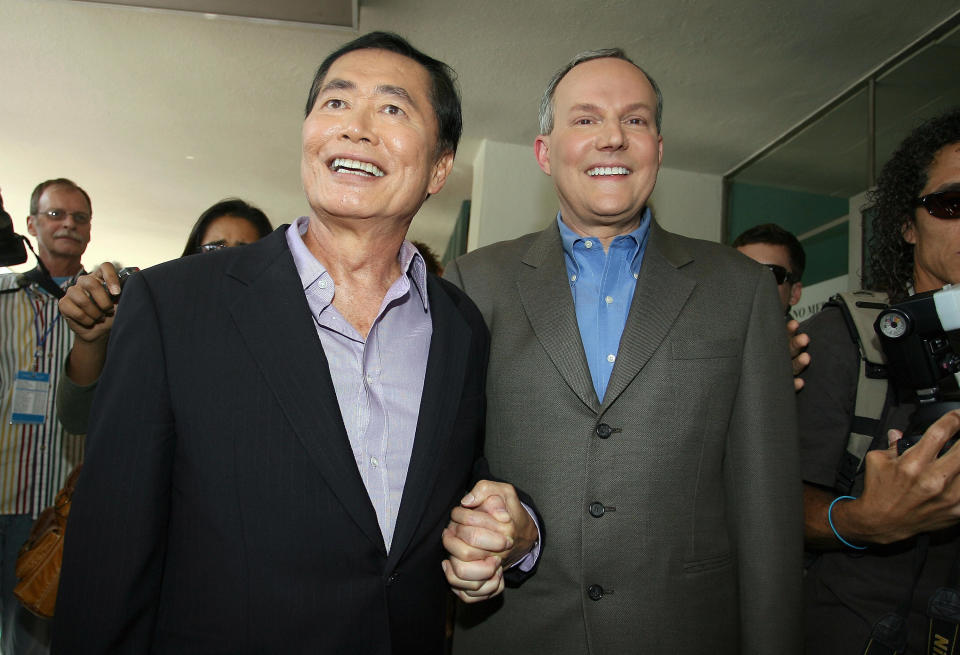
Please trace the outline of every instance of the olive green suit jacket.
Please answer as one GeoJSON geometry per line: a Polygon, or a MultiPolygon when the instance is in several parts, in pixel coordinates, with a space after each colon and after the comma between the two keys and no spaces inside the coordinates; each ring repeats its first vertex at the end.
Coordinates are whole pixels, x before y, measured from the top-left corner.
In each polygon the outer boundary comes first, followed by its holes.
{"type": "Polygon", "coordinates": [[[618,653],[788,653],[800,651],[802,519],[794,398],[783,318],[771,273],[728,247],[666,233],[654,222],[605,398],[597,399],[580,337],[557,226],[467,254],[449,265],[445,276],[466,291],[483,313],[492,337],[487,382],[486,454],[492,468],[536,499],[548,534],[536,575],[493,601],[459,608],[454,653],[618,653]]]}

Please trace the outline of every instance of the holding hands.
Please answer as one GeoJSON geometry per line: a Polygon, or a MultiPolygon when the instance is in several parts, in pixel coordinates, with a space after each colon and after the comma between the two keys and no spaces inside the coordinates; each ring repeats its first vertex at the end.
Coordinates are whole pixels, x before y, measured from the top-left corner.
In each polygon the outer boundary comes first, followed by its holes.
{"type": "Polygon", "coordinates": [[[527,508],[522,504],[513,485],[481,479],[462,500],[460,506],[453,509],[450,522],[443,532],[442,541],[450,556],[442,564],[446,577],[454,592],[463,602],[472,603],[491,598],[504,590],[504,570],[522,559],[535,545],[539,537],[538,527],[527,508]]]}

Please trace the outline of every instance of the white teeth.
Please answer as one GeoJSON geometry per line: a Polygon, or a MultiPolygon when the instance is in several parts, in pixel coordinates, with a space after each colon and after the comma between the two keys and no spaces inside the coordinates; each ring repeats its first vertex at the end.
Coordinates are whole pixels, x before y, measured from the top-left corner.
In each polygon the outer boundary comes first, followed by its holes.
{"type": "Polygon", "coordinates": [[[591,176],[622,175],[627,175],[631,172],[626,167],[598,167],[588,170],[587,174],[591,176]]]}
{"type": "Polygon", "coordinates": [[[371,175],[377,177],[382,177],[385,173],[376,166],[370,163],[343,158],[336,158],[331,167],[335,172],[341,172],[359,175],[371,175]]]}

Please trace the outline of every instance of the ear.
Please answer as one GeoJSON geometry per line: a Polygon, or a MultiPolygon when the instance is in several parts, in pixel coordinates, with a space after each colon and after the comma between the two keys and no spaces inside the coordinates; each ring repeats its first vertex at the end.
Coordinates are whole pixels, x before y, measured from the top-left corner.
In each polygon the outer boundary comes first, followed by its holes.
{"type": "Polygon", "coordinates": [[[27,220],[26,218],[27,224],[27,229],[29,234],[35,237],[37,236],[37,231],[34,223],[35,217],[32,215],[28,215],[27,220]]]}
{"type": "Polygon", "coordinates": [[[429,195],[435,194],[442,189],[453,167],[455,155],[452,151],[447,151],[440,156],[434,165],[433,170],[428,186],[427,191],[429,195]]]}
{"type": "Polygon", "coordinates": [[[549,135],[538,135],[535,140],[534,145],[535,155],[538,164],[542,171],[548,175],[551,175],[551,170],[549,156],[549,135]]]}
{"type": "Polygon", "coordinates": [[[917,241],[916,236],[916,227],[913,220],[906,220],[901,226],[901,233],[904,241],[915,246],[917,241]]]}
{"type": "Polygon", "coordinates": [[[658,169],[662,165],[663,149],[663,140],[662,135],[658,135],[658,169]]]}
{"type": "Polygon", "coordinates": [[[801,295],[803,286],[801,281],[796,283],[792,284],[790,293],[789,302],[789,306],[794,306],[799,302],[801,295]]]}

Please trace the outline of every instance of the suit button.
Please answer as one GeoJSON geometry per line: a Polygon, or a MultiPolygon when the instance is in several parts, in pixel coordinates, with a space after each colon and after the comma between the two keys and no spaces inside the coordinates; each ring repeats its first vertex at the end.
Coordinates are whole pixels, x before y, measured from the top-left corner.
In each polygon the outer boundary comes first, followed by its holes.
{"type": "Polygon", "coordinates": [[[599,502],[592,502],[588,508],[589,514],[595,518],[601,518],[605,513],[605,508],[603,504],[599,502]]]}
{"type": "Polygon", "coordinates": [[[587,589],[588,596],[591,600],[595,601],[599,601],[604,595],[604,591],[601,586],[596,584],[591,584],[587,589]]]}
{"type": "Polygon", "coordinates": [[[388,578],[386,582],[387,586],[389,586],[395,583],[399,577],[399,573],[395,572],[388,577],[388,578]]]}
{"type": "Polygon", "coordinates": [[[610,437],[613,432],[613,430],[608,424],[602,423],[596,426],[595,432],[597,436],[602,439],[606,439],[610,437]]]}

